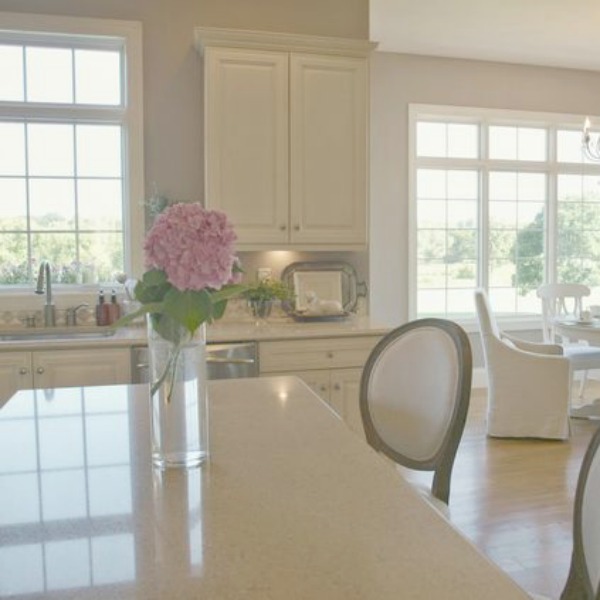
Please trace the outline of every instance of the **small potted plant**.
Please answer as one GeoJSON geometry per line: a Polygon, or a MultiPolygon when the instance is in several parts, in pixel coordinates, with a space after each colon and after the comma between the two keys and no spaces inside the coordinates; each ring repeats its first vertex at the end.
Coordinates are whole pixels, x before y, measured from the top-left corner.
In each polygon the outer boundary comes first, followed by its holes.
{"type": "Polygon", "coordinates": [[[243,293],[242,296],[246,299],[252,315],[255,319],[265,319],[270,315],[274,301],[288,301],[293,299],[293,293],[291,289],[285,285],[282,281],[269,278],[266,278],[249,285],[243,293]]]}

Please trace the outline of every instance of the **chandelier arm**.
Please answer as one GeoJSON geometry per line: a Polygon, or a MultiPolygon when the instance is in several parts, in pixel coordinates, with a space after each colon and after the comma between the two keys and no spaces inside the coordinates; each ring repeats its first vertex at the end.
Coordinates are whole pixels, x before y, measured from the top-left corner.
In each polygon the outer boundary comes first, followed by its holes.
{"type": "Polygon", "coordinates": [[[583,150],[585,155],[589,160],[596,161],[600,162],[600,136],[593,142],[589,133],[585,133],[583,139],[583,150]]]}

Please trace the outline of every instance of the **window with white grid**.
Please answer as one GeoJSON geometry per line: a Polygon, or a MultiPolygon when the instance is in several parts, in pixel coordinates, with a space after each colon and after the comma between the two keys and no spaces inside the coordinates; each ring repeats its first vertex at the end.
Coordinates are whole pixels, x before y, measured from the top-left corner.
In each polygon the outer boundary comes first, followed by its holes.
{"type": "Polygon", "coordinates": [[[141,186],[141,37],[136,24],[90,20],[50,18],[45,22],[36,21],[31,29],[24,15],[20,23],[0,21],[0,207],[0,285],[5,289],[30,287],[42,260],[50,261],[53,283],[76,286],[114,281],[116,274],[133,270],[143,218],[138,208],[141,186]]]}
{"type": "Polygon", "coordinates": [[[600,164],[590,162],[583,155],[581,142],[583,117],[414,105],[410,112],[411,141],[410,148],[410,204],[411,212],[410,251],[412,316],[471,317],[474,311],[473,292],[478,286],[487,289],[496,312],[512,315],[538,314],[541,306],[535,290],[541,283],[552,281],[585,283],[593,289],[592,299],[600,301],[600,164]]]}

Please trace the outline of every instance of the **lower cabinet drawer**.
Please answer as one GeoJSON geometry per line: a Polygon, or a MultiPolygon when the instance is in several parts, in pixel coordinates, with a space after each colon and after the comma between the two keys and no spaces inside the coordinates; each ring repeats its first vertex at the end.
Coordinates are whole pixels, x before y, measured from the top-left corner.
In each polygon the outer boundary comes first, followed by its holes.
{"type": "Polygon", "coordinates": [[[268,341],[259,343],[260,369],[261,373],[280,372],[295,370],[326,369],[352,367],[363,367],[371,351],[379,340],[380,336],[360,336],[362,337],[317,339],[288,341],[268,341]]]}

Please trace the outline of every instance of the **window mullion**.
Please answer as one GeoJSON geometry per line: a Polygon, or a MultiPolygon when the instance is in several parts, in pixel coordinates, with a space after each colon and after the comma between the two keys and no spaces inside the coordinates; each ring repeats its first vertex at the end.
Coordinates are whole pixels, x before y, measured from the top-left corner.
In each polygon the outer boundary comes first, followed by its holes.
{"type": "Polygon", "coordinates": [[[546,255],[544,268],[545,276],[545,282],[554,284],[557,280],[557,267],[558,220],[557,216],[558,206],[558,175],[559,167],[557,161],[557,128],[554,126],[549,128],[549,145],[548,149],[549,157],[549,165],[547,187],[547,218],[545,232],[545,249],[546,255]]]}

